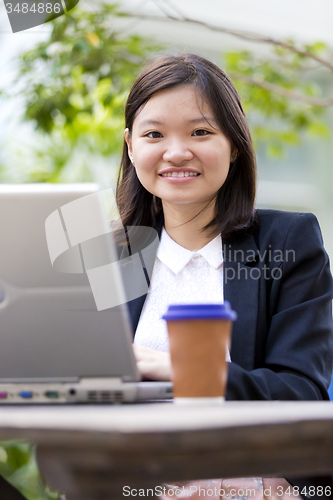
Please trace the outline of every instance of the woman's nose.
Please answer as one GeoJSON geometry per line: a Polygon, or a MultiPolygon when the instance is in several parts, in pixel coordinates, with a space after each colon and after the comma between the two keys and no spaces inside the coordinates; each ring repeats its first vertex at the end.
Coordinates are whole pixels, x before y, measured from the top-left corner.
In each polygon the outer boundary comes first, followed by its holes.
{"type": "Polygon", "coordinates": [[[193,158],[193,154],[186,145],[179,141],[174,141],[169,144],[166,150],[163,155],[163,160],[169,162],[176,164],[181,164],[192,159],[193,158]]]}

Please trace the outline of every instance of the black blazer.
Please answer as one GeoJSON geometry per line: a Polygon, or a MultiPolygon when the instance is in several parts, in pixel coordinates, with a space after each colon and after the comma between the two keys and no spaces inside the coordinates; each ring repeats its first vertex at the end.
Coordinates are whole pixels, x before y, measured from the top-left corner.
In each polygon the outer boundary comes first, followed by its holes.
{"type": "MultiPolygon", "coordinates": [[[[316,217],[312,214],[286,212],[271,210],[256,210],[256,225],[249,231],[236,238],[223,240],[224,270],[224,297],[237,312],[238,318],[233,327],[231,351],[231,362],[229,366],[226,400],[317,400],[328,399],[327,389],[331,379],[333,363],[333,333],[332,310],[333,287],[328,257],[323,247],[321,232],[316,217]]],[[[292,485],[298,487],[300,492],[312,486],[333,487],[333,479],[329,476],[316,477],[286,478],[292,485]]],[[[128,303],[134,333],[137,326],[146,294],[128,303]]],[[[139,253],[148,284],[152,273],[156,252],[156,246],[153,258],[147,259],[138,247],[132,250],[139,253]]],[[[164,221],[162,217],[156,229],[160,238],[164,221]]],[[[120,258],[128,255],[123,247],[119,251],[120,258]]],[[[312,500],[323,500],[317,490],[312,500]]]]}
{"type": "MultiPolygon", "coordinates": [[[[317,400],[328,399],[327,389],[331,378],[333,363],[333,334],[332,311],[333,288],[328,257],[324,249],[320,230],[316,217],[312,214],[286,212],[271,210],[256,210],[256,225],[248,232],[237,238],[223,240],[224,268],[224,295],[238,315],[233,330],[226,399],[231,400],[317,400]]],[[[132,325],[135,332],[146,295],[128,302],[132,325]]],[[[145,274],[151,277],[152,265],[145,264],[145,274]]],[[[163,224],[162,219],[157,230],[160,237],[163,224]]]]}

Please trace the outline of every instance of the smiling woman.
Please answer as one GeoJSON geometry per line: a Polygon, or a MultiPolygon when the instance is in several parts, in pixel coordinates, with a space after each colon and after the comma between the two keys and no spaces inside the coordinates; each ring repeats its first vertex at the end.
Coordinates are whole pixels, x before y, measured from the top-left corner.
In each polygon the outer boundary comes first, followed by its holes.
{"type": "MultiPolygon", "coordinates": [[[[228,363],[226,400],[317,400],[328,399],[327,389],[331,378],[333,345],[332,310],[333,287],[328,258],[323,246],[319,225],[314,215],[308,214],[255,209],[256,162],[248,127],[237,91],[225,73],[211,62],[196,55],[187,54],[177,57],[160,57],[146,67],[136,81],[129,95],[125,110],[126,126],[121,170],[118,178],[117,197],[119,212],[124,226],[148,226],[156,229],[160,238],[150,282],[149,293],[128,303],[135,334],[134,347],[139,370],[144,379],[170,380],[172,373],[166,324],[161,318],[170,304],[193,304],[230,302],[239,317],[233,327],[231,347],[226,356],[228,363]]],[[[257,488],[256,499],[289,498],[278,493],[290,490],[287,481],[255,478],[257,488]],[[273,493],[265,496],[265,490],[273,493]]],[[[245,480],[223,480],[232,485],[247,486],[245,480]]],[[[303,482],[290,479],[290,483],[302,486],[303,482]]],[[[218,492],[210,498],[221,498],[218,492]]],[[[330,480],[326,478],[323,484],[328,486],[330,480]]],[[[222,479],[213,481],[221,486],[222,479]]],[[[303,483],[312,484],[310,478],[303,483]]]]}
{"type": "Polygon", "coordinates": [[[158,214],[163,210],[165,218],[175,216],[174,205],[178,204],[177,213],[182,223],[195,217],[197,237],[201,238],[202,228],[212,237],[222,232],[226,235],[252,225],[256,177],[256,163],[250,133],[238,95],[232,83],[223,72],[212,63],[206,60],[188,56],[181,58],[160,58],[152,63],[136,81],[130,93],[125,110],[126,130],[121,172],[118,181],[117,200],[124,225],[155,226],[158,214]]]}
{"type": "Polygon", "coordinates": [[[130,155],[135,163],[136,175],[146,190],[161,199],[166,225],[174,205],[183,205],[184,217],[191,218],[203,210],[208,222],[214,218],[214,204],[219,190],[223,185],[228,175],[231,159],[231,144],[218,125],[207,103],[199,104],[195,89],[190,84],[179,88],[161,91],[150,99],[135,119],[131,135],[127,128],[125,134],[130,155]]]}

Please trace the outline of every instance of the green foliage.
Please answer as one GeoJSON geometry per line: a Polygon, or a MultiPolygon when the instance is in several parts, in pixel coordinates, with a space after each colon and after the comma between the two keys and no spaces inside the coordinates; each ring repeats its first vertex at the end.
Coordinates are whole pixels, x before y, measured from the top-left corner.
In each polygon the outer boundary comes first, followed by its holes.
{"type": "Polygon", "coordinates": [[[7,481],[13,485],[29,500],[57,500],[58,494],[50,491],[47,487],[44,486],[39,472],[35,456],[35,449],[30,444],[18,441],[10,441],[0,443],[0,475],[4,477],[7,481]]]}
{"type": "MultiPolygon", "coordinates": [[[[50,22],[52,31],[48,40],[39,44],[19,58],[19,76],[16,83],[21,86],[19,95],[24,97],[25,107],[24,120],[34,123],[38,138],[30,153],[38,167],[26,176],[23,172],[14,174],[24,181],[43,181],[56,182],[68,179],[65,173],[65,168],[76,150],[84,150],[88,156],[95,154],[108,158],[119,154],[123,142],[124,106],[130,87],[147,56],[157,48],[150,40],[137,36],[124,36],[113,28],[113,20],[117,13],[117,5],[101,3],[96,11],[83,11],[78,8],[50,22]]],[[[78,171],[79,180],[92,180],[92,174],[89,170],[89,166],[83,165],[78,171]]],[[[27,162],[23,151],[23,161],[27,162]]],[[[24,172],[29,172],[29,166],[24,172]]]]}
{"type": "MultiPolygon", "coordinates": [[[[325,122],[325,107],[309,105],[306,97],[321,97],[322,90],[313,78],[314,65],[305,54],[295,53],[286,48],[274,45],[272,57],[263,59],[248,51],[232,52],[224,53],[225,71],[230,74],[242,98],[245,111],[249,117],[251,129],[255,145],[258,146],[260,142],[265,144],[267,156],[275,158],[282,155],[287,145],[299,145],[303,139],[307,135],[313,138],[329,138],[329,129],[325,122]],[[285,95],[273,91],[269,88],[264,88],[266,83],[278,86],[285,95]],[[300,94],[300,99],[296,100],[292,98],[291,93],[300,94]],[[264,84],[262,86],[252,83],[257,82],[264,84]]],[[[310,45],[305,45],[302,50],[317,56],[321,56],[327,53],[327,46],[323,43],[317,42],[310,45]]],[[[294,46],[292,39],[285,42],[294,46]]]]}

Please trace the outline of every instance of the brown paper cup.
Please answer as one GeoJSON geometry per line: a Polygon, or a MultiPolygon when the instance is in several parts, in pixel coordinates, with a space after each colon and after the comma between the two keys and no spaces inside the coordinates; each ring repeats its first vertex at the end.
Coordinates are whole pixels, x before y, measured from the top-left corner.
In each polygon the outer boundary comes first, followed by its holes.
{"type": "Polygon", "coordinates": [[[225,396],[227,377],[227,365],[226,356],[231,337],[232,321],[236,314],[229,309],[226,314],[226,305],[205,305],[204,315],[199,313],[203,305],[183,306],[182,310],[178,309],[179,317],[171,312],[170,307],[168,313],[164,316],[167,321],[172,369],[173,391],[175,402],[182,403],[191,403],[193,398],[195,403],[205,403],[211,404],[223,402],[225,396]],[[193,319],[187,312],[189,306],[197,317],[193,319]],[[207,306],[211,306],[212,309],[207,316],[207,306]],[[218,311],[217,308],[222,306],[222,310],[218,311]]]}

